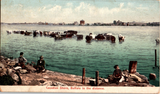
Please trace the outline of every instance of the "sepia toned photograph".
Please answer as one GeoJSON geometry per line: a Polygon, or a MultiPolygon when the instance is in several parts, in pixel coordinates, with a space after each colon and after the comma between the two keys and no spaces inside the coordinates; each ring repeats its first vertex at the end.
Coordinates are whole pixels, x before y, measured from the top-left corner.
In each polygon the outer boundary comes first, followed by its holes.
{"type": "Polygon", "coordinates": [[[160,93],[159,88],[159,52],[160,40],[159,33],[160,19],[159,0],[1,0],[1,19],[0,67],[0,92],[69,92],[74,93],[78,92],[83,93],[137,93],[141,92],[146,93],[160,93]]]}

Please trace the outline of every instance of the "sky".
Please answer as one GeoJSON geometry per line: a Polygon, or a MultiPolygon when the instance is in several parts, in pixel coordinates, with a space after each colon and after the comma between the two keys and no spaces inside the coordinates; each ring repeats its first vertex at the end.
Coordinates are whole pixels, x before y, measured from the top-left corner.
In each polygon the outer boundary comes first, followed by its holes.
{"type": "Polygon", "coordinates": [[[101,22],[102,23],[112,23],[114,19],[115,20],[120,20],[124,22],[130,22],[134,21],[139,22],[159,22],[160,20],[160,1],[158,0],[1,0],[1,22],[13,23],[14,22],[40,22],[59,23],[63,22],[68,23],[72,23],[76,21],[78,22],[83,19],[87,23],[101,22]]]}

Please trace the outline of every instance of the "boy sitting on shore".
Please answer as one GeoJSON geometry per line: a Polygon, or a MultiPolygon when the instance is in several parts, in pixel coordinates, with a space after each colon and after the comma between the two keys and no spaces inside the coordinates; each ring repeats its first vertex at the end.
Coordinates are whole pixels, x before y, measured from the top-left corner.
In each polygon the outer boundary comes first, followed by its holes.
{"type": "Polygon", "coordinates": [[[18,63],[22,68],[23,70],[25,68],[25,64],[27,61],[23,56],[23,52],[20,52],[20,57],[18,59],[18,63]]]}
{"type": "Polygon", "coordinates": [[[40,60],[37,61],[37,72],[43,72],[41,71],[45,70],[45,61],[43,60],[43,56],[40,56],[40,60]]]}
{"type": "Polygon", "coordinates": [[[115,65],[114,67],[115,69],[113,73],[113,82],[116,82],[116,84],[119,84],[119,81],[122,77],[122,73],[118,65],[115,65]]]}

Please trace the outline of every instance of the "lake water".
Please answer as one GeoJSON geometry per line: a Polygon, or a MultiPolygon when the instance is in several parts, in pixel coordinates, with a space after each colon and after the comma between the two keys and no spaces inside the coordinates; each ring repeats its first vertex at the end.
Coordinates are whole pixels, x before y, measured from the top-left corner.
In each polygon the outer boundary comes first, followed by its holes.
{"type": "Polygon", "coordinates": [[[32,61],[37,62],[39,56],[43,55],[47,65],[49,65],[45,67],[50,70],[65,73],[78,75],[82,75],[82,68],[86,68],[86,77],[95,77],[95,71],[99,71],[99,76],[106,78],[108,75],[113,73],[114,69],[114,65],[119,65],[120,69],[124,70],[129,68],[129,61],[137,61],[137,72],[144,75],[148,77],[150,73],[154,73],[157,75],[157,79],[149,82],[154,85],[159,86],[159,68],[153,68],[155,64],[155,49],[157,49],[157,62],[159,66],[159,45],[156,45],[155,39],[159,37],[159,27],[137,26],[63,26],[41,25],[1,25],[1,54],[8,57],[18,58],[21,51],[25,52],[24,53],[24,57],[28,60],[29,64],[32,61]],[[5,30],[24,30],[31,31],[35,30],[48,31],[56,31],[63,32],[66,30],[77,30],[79,34],[83,34],[83,40],[79,40],[77,41],[76,37],[60,40],[54,40],[54,38],[47,37],[43,36],[41,37],[39,36],[34,38],[33,36],[26,36],[18,34],[7,34],[5,30]],[[112,43],[109,41],[93,41],[90,43],[86,43],[85,36],[90,33],[96,34],[103,33],[112,33],[116,38],[116,42],[112,43]],[[118,38],[118,34],[121,34],[125,36],[125,41],[119,44],[118,38]]]}

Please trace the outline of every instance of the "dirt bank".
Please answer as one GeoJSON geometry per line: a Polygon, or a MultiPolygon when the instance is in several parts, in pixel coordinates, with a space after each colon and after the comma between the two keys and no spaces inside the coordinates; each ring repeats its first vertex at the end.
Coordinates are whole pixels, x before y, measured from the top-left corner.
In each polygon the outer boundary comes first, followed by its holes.
{"type": "MultiPolygon", "coordinates": [[[[17,59],[10,59],[3,56],[1,56],[0,59],[0,71],[1,77],[5,75],[10,75],[15,81],[13,85],[28,86],[91,86],[90,81],[91,78],[90,77],[86,77],[85,80],[85,84],[82,84],[82,76],[80,76],[69,74],[61,73],[48,70],[47,70],[43,73],[37,73],[35,67],[34,69],[33,65],[29,64],[26,65],[26,69],[22,69],[19,67],[14,67],[16,63],[18,63],[17,59]]],[[[147,77],[146,77],[143,75],[137,74],[139,73],[134,74],[130,74],[126,71],[124,71],[122,72],[126,75],[124,76],[128,76],[128,79],[119,83],[120,84],[112,83],[110,81],[113,75],[110,75],[107,79],[105,78],[100,78],[101,81],[100,86],[133,86],[154,87],[153,85],[149,84],[147,77]]]]}

